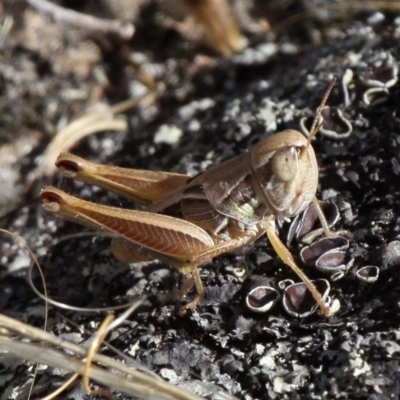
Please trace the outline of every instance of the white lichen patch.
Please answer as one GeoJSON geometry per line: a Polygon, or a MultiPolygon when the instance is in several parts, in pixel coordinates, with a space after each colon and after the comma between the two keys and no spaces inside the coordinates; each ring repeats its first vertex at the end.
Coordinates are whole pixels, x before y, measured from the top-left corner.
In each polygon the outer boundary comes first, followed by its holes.
{"type": "Polygon", "coordinates": [[[368,373],[371,372],[371,367],[360,355],[352,353],[353,357],[349,357],[349,369],[352,371],[354,376],[357,377],[368,373]]]}
{"type": "Polygon", "coordinates": [[[178,384],[180,380],[179,376],[176,373],[173,369],[162,368],[160,371],[160,376],[165,379],[174,384],[178,384]]]}
{"type": "Polygon", "coordinates": [[[269,99],[264,99],[261,103],[260,107],[257,114],[256,113],[256,118],[261,122],[263,123],[267,131],[271,131],[272,132],[277,130],[276,111],[276,104],[272,101],[269,99]]]}
{"type": "Polygon", "coordinates": [[[182,137],[183,131],[179,127],[171,125],[162,125],[159,129],[155,134],[154,139],[154,143],[157,144],[165,143],[166,144],[173,145],[177,144],[181,137],[182,137]]]}

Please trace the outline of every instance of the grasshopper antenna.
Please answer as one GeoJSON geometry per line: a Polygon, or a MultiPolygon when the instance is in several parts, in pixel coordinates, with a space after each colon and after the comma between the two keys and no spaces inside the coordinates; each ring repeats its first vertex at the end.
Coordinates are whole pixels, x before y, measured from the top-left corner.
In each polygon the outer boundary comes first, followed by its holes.
{"type": "Polygon", "coordinates": [[[311,142],[313,138],[323,125],[323,120],[320,122],[318,122],[321,116],[322,110],[325,105],[328,98],[336,82],[336,78],[333,78],[331,82],[326,90],[321,102],[317,109],[316,114],[314,118],[310,132],[308,136],[308,140],[306,148],[308,148],[311,144],[311,142]]]}

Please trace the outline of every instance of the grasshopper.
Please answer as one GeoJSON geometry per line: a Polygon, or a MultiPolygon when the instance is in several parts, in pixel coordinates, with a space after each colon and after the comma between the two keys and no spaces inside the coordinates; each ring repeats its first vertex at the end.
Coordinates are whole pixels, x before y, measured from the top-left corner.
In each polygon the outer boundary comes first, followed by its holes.
{"type": "Polygon", "coordinates": [[[334,85],[332,80],[317,110],[308,139],[296,130],[286,130],[267,137],[246,153],[214,166],[194,177],[185,175],[159,171],[138,170],[95,164],[71,154],[61,154],[55,164],[64,176],[108,189],[122,195],[148,204],[144,210],[131,210],[97,204],[79,199],[51,186],[44,187],[39,195],[45,209],[59,216],[118,236],[112,240],[112,249],[117,258],[129,262],[156,259],[164,261],[174,267],[186,277],[179,294],[181,299],[194,285],[196,292],[195,298],[183,308],[195,308],[205,295],[198,267],[216,256],[251,243],[265,233],[279,257],[299,276],[313,296],[323,315],[332,315],[334,311],[325,301],[314,285],[296,264],[291,254],[279,238],[276,229],[276,221],[294,217],[303,211],[312,202],[319,215],[325,234],[332,235],[315,195],[318,183],[318,167],[311,141],[321,127],[321,111],[334,85]]]}

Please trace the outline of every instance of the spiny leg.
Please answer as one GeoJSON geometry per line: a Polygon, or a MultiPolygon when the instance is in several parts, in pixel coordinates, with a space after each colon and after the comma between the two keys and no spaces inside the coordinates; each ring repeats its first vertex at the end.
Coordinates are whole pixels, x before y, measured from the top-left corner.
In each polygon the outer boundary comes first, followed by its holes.
{"type": "Polygon", "coordinates": [[[193,300],[187,304],[183,306],[183,309],[193,309],[204,299],[204,289],[199,272],[198,266],[221,254],[243,246],[248,243],[253,241],[257,238],[257,234],[254,232],[248,232],[246,236],[233,239],[227,242],[222,242],[199,253],[191,260],[189,265],[178,266],[179,270],[186,275],[186,279],[184,282],[179,294],[181,298],[188,293],[193,286],[195,287],[196,294],[193,300]]]}
{"type": "Polygon", "coordinates": [[[319,219],[321,223],[322,228],[326,236],[329,237],[335,236],[334,232],[330,230],[329,225],[324,214],[317,198],[314,195],[312,202],[315,209],[317,213],[319,219]]]}
{"type": "MultiPolygon", "coordinates": [[[[113,238],[111,245],[112,252],[117,259],[121,261],[130,263],[146,261],[151,261],[157,258],[138,248],[131,243],[121,238],[113,238]]],[[[182,307],[184,309],[194,309],[197,305],[204,297],[204,290],[197,267],[184,267],[192,272],[185,274],[185,280],[181,287],[177,296],[176,296],[179,301],[181,301],[183,297],[187,295],[194,285],[195,286],[196,294],[194,299],[190,302],[182,307]]]]}
{"type": "Polygon", "coordinates": [[[180,299],[186,295],[191,289],[194,285],[196,293],[194,299],[187,304],[182,307],[184,309],[193,309],[203,300],[204,296],[204,289],[199,272],[197,266],[193,266],[191,270],[190,274],[186,275],[186,278],[182,286],[178,295],[180,299]]]}
{"type": "Polygon", "coordinates": [[[291,268],[299,277],[304,283],[308,289],[311,293],[314,299],[322,311],[323,315],[328,316],[332,315],[332,311],[326,304],[315,286],[304,273],[295,263],[293,257],[289,251],[282,242],[278,236],[276,232],[275,223],[272,219],[266,222],[266,231],[268,238],[272,245],[274,249],[283,262],[291,268]]]}
{"type": "Polygon", "coordinates": [[[190,290],[192,289],[194,282],[193,278],[191,274],[189,274],[185,276],[185,280],[180,289],[177,298],[179,299],[177,300],[182,300],[183,297],[187,295],[190,290]]]}
{"type": "Polygon", "coordinates": [[[319,219],[321,223],[322,228],[324,232],[325,236],[330,237],[342,236],[349,237],[349,239],[352,235],[351,232],[347,231],[348,230],[332,231],[329,227],[329,225],[324,214],[317,198],[314,195],[312,202],[315,209],[317,213],[319,219]]]}
{"type": "MultiPolygon", "coordinates": [[[[155,259],[155,257],[138,248],[131,243],[121,238],[113,238],[111,244],[111,248],[114,255],[118,260],[129,263],[133,262],[150,261],[155,259]]],[[[197,266],[192,266],[188,267],[184,266],[185,270],[188,269],[192,272],[185,274],[185,279],[176,298],[181,301],[183,297],[187,295],[194,285],[195,286],[196,294],[194,299],[183,307],[184,309],[195,308],[199,302],[201,302],[204,297],[204,290],[199,272],[197,266]]],[[[177,269],[180,269],[179,265],[177,269]]]]}

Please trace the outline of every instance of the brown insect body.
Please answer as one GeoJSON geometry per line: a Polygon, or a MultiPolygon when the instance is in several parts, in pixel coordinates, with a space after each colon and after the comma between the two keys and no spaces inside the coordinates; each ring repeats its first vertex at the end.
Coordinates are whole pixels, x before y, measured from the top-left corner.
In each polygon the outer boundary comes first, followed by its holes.
{"type": "Polygon", "coordinates": [[[326,234],[331,234],[315,197],[318,181],[318,167],[314,151],[310,143],[312,137],[318,129],[316,121],[332,87],[332,83],[319,107],[309,140],[298,131],[286,130],[264,139],[248,152],[213,167],[194,177],[164,172],[127,169],[94,164],[70,154],[61,154],[56,164],[65,176],[100,186],[129,197],[151,203],[144,211],[123,209],[96,204],[73,197],[54,187],[45,187],[39,195],[46,209],[65,218],[118,235],[118,239],[113,240],[113,249],[118,258],[132,262],[138,259],[158,258],[174,266],[187,277],[180,294],[185,295],[194,283],[198,294],[185,308],[194,308],[202,298],[204,291],[197,267],[216,256],[252,242],[266,232],[272,245],[280,257],[306,284],[324,315],[330,315],[332,311],[310,280],[296,265],[290,253],[280,240],[276,232],[275,221],[292,217],[299,214],[313,201],[326,234]]]}
{"type": "Polygon", "coordinates": [[[313,148],[307,145],[307,140],[299,131],[287,130],[271,136],[259,143],[249,152],[214,166],[191,179],[182,187],[163,198],[148,208],[151,212],[171,214],[191,222],[201,227],[215,239],[227,241],[238,235],[242,237],[247,234],[254,240],[265,232],[262,222],[267,217],[273,216],[277,219],[289,218],[298,214],[308,206],[316,192],[318,181],[318,169],[313,148]]]}

